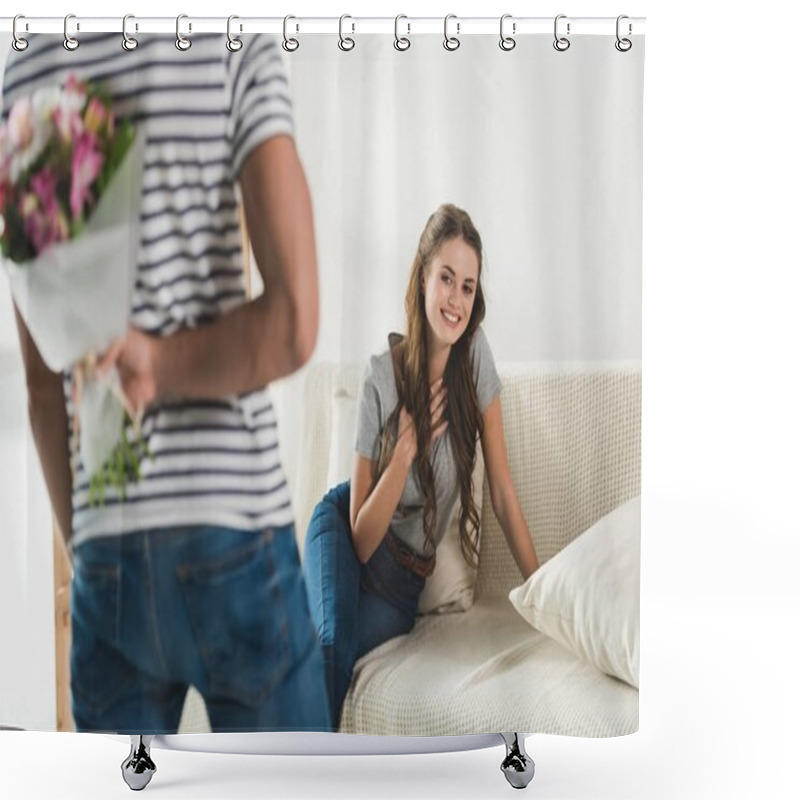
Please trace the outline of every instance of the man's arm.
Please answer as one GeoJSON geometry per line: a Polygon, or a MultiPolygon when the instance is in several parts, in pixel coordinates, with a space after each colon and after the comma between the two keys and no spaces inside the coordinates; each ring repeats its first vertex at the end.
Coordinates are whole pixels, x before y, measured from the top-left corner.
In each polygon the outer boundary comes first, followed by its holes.
{"type": "Polygon", "coordinates": [[[143,407],[159,399],[170,397],[223,397],[259,388],[300,368],[310,358],[316,342],[318,323],[318,282],[311,202],[306,180],[292,138],[281,135],[263,142],[246,159],[240,177],[245,213],[257,265],[264,283],[264,293],[207,325],[158,339],[131,328],[126,338],[108,350],[97,363],[101,373],[116,363],[124,391],[134,407],[143,407]]]}
{"type": "Polygon", "coordinates": [[[53,372],[46,366],[16,306],[15,313],[26,377],[29,420],[53,511],[65,542],[69,542],[72,535],[72,479],[70,466],[67,415],[61,375],[53,372]]]}

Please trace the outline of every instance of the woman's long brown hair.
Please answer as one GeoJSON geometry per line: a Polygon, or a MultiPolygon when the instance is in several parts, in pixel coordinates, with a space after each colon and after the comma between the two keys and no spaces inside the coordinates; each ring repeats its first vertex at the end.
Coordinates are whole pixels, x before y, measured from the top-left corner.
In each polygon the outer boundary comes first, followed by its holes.
{"type": "Polygon", "coordinates": [[[470,349],[473,336],[485,317],[485,302],[482,284],[482,241],[467,212],[450,204],[439,207],[430,217],[422,233],[412,267],[405,300],[407,335],[399,346],[395,361],[399,400],[383,431],[377,475],[381,475],[389,462],[396,439],[400,408],[405,406],[414,421],[417,437],[417,454],[415,459],[424,499],[423,519],[426,554],[434,555],[437,507],[431,458],[430,391],[429,381],[425,307],[423,281],[432,260],[445,242],[461,237],[475,252],[478,260],[478,277],[472,311],[466,330],[452,348],[445,370],[444,377],[448,400],[445,416],[456,462],[461,508],[458,524],[461,551],[467,563],[476,568],[480,519],[473,497],[472,475],[475,463],[477,442],[483,431],[482,419],[472,372],[470,349]]]}

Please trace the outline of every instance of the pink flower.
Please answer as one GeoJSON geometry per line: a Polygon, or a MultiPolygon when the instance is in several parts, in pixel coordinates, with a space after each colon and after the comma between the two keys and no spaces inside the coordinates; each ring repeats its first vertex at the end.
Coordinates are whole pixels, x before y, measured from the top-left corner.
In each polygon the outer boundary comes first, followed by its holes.
{"type": "Polygon", "coordinates": [[[41,206],[47,214],[53,214],[58,207],[58,201],[56,193],[56,189],[57,179],[55,174],[49,166],[46,166],[35,175],[31,177],[30,184],[41,206]]]}
{"type": "Polygon", "coordinates": [[[69,236],[69,228],[67,220],[62,210],[56,205],[48,209],[40,207],[36,195],[27,194],[22,205],[25,233],[32,243],[37,256],[53,244],[68,240],[69,236]]]}
{"type": "Polygon", "coordinates": [[[84,123],[79,110],[62,106],[57,106],[52,113],[52,119],[59,137],[64,144],[70,144],[73,140],[78,138],[84,131],[84,123]]]}
{"type": "Polygon", "coordinates": [[[87,87],[86,83],[79,80],[75,73],[70,73],[67,77],[64,86],[66,92],[81,96],[85,98],[87,91],[87,87]]]}
{"type": "Polygon", "coordinates": [[[84,132],[75,142],[72,159],[72,179],[70,193],[70,208],[74,219],[80,218],[85,204],[91,197],[91,188],[100,173],[103,160],[101,153],[96,148],[97,140],[95,135],[89,132],[84,132]]]}

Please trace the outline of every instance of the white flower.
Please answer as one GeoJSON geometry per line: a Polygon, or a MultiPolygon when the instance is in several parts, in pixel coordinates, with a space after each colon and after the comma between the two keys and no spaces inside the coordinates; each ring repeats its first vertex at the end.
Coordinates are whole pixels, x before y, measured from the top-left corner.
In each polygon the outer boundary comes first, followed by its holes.
{"type": "Polygon", "coordinates": [[[7,125],[7,138],[10,151],[9,168],[9,173],[12,183],[16,183],[23,171],[31,166],[44,149],[52,133],[52,124],[49,118],[44,121],[36,112],[31,98],[26,97],[20,99],[12,106],[7,125]]]}
{"type": "Polygon", "coordinates": [[[38,119],[49,121],[55,108],[59,106],[63,92],[57,85],[40,87],[33,95],[32,100],[33,111],[38,119]]]}

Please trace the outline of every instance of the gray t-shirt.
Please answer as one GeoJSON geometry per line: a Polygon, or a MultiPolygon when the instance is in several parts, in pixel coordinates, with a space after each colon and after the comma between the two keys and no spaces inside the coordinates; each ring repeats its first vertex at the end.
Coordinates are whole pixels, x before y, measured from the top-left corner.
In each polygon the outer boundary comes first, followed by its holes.
{"type": "MultiPolygon", "coordinates": [[[[378,462],[382,433],[387,420],[397,405],[398,398],[391,353],[388,349],[381,354],[372,356],[365,370],[358,397],[356,429],[356,452],[369,459],[378,462]]],[[[437,515],[436,546],[441,541],[447,529],[459,497],[457,471],[449,429],[433,443],[431,450],[432,465],[436,490],[437,515]]],[[[410,473],[397,508],[393,514],[389,529],[416,553],[423,554],[425,541],[423,522],[424,501],[417,469],[415,464],[410,473]]],[[[481,327],[473,335],[470,352],[473,376],[480,409],[482,413],[500,392],[502,387],[488,342],[481,327]]]]}

